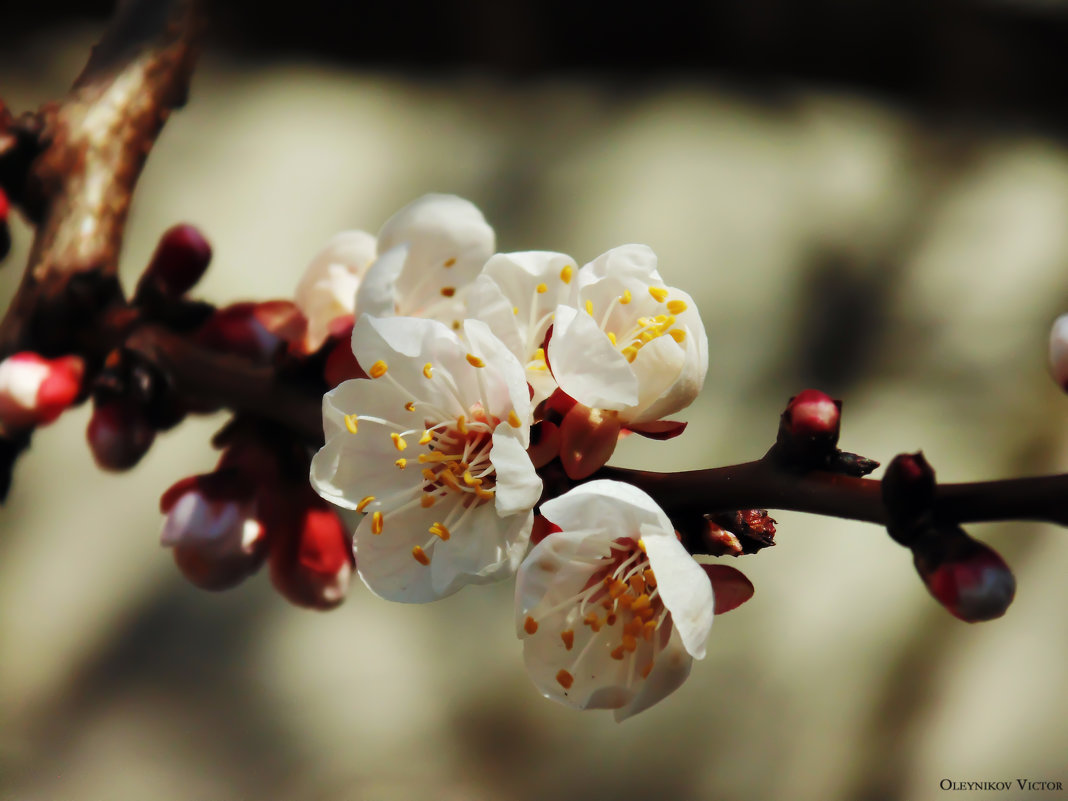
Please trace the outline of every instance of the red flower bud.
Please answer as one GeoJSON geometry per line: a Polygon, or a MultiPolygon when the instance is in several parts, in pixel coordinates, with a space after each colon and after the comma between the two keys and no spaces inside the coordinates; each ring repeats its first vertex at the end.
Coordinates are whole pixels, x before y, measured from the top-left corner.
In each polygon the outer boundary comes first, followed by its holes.
{"type": "Polygon", "coordinates": [[[889,519],[888,530],[892,537],[901,544],[908,546],[927,530],[927,517],[932,508],[935,490],[935,473],[921,452],[913,454],[899,454],[887,466],[881,486],[883,499],[889,519]]]}
{"type": "Polygon", "coordinates": [[[1013,600],[1015,592],[1015,580],[1011,571],[999,554],[987,546],[972,539],[961,530],[939,532],[941,536],[922,541],[913,551],[915,566],[931,595],[953,615],[966,622],[978,622],[994,619],[1003,615],[1013,600]]]}
{"type": "Polygon", "coordinates": [[[840,403],[821,391],[810,389],[806,389],[791,399],[783,415],[783,421],[790,434],[796,438],[827,440],[833,445],[838,439],[840,423],[840,403]]]}
{"type": "Polygon", "coordinates": [[[118,471],[129,469],[137,464],[151,446],[155,437],[156,430],[146,418],[141,407],[127,399],[118,399],[95,404],[87,430],[87,440],[97,465],[103,470],[118,471]]]}
{"type": "Polygon", "coordinates": [[[196,227],[186,224],[180,224],[168,229],[162,236],[138,287],[139,293],[142,286],[150,282],[163,294],[176,297],[184,294],[200,280],[207,268],[212,256],[211,246],[196,227]]]}
{"type": "Polygon", "coordinates": [[[50,360],[31,352],[20,352],[0,361],[0,426],[9,429],[27,428],[52,422],[75,401],[80,391],[84,372],[84,364],[78,356],[68,356],[50,360]]]}
{"type": "Polygon", "coordinates": [[[286,526],[273,541],[270,557],[270,573],[273,584],[283,596],[296,605],[321,610],[333,609],[345,599],[355,562],[352,555],[351,540],[342,521],[331,507],[309,491],[293,499],[294,507],[289,512],[286,526]]]}
{"type": "Polygon", "coordinates": [[[200,329],[197,336],[202,343],[218,350],[243,356],[265,364],[271,362],[278,351],[285,345],[299,346],[302,339],[306,321],[294,304],[288,301],[270,301],[262,303],[246,302],[233,304],[216,311],[200,329]]]}
{"type": "Polygon", "coordinates": [[[176,564],[186,578],[196,586],[209,590],[221,590],[235,586],[256,570],[263,561],[266,543],[266,529],[257,517],[256,491],[250,482],[233,469],[182,479],[165,492],[161,499],[161,509],[166,515],[161,535],[161,545],[172,548],[176,564]]]}

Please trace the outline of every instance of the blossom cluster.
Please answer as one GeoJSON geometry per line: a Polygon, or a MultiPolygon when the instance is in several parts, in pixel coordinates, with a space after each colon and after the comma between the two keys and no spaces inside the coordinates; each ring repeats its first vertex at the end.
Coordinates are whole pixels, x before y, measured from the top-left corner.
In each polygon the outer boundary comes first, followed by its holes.
{"type": "Polygon", "coordinates": [[[495,234],[474,205],[455,196],[427,195],[393,215],[376,237],[361,231],[339,234],[310,262],[295,299],[308,321],[305,348],[348,348],[336,335],[351,325],[350,378],[335,385],[323,398],[324,445],[311,462],[311,483],[324,499],[360,515],[353,539],[357,575],[372,592],[388,600],[419,603],[440,599],[468,585],[516,579],[516,623],[529,672],[543,694],[577,708],[613,708],[619,720],[646,708],[678,687],[704,649],[714,612],[716,575],[689,556],[668,517],[650,496],[631,485],[596,478],[622,436],[631,431],[663,440],[680,433],[686,424],[669,418],[693,402],[707,373],[707,337],[695,304],[688,294],[663,282],[654,252],[644,245],[617,246],[582,266],[568,254],[546,251],[495,253],[495,234]]]}

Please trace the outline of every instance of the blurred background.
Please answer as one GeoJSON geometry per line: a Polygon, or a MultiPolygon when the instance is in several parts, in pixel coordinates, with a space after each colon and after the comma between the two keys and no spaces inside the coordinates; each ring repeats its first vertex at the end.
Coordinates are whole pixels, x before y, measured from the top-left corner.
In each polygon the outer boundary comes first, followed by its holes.
{"type": "MultiPolygon", "coordinates": [[[[216,24],[186,108],[172,117],[147,165],[131,215],[121,272],[130,287],[165,227],[182,220],[200,225],[216,248],[214,264],[198,291],[214,303],[290,296],[307,260],[339,229],[375,230],[399,207],[427,191],[459,193],[477,203],[498,233],[498,250],[561,249],[584,263],[615,244],[645,242],[658,252],[664,277],[697,299],[710,340],[710,374],[685,436],[667,443],[625,440],[614,463],[669,471],[748,461],[766,451],[787,397],[810,385],[845,399],[842,446],[886,463],[897,451],[923,449],[943,481],[964,481],[1068,470],[1068,401],[1045,373],[1049,322],[1068,307],[1068,4],[1054,0],[665,2],[631,13],[582,4],[470,1],[436,8],[307,0],[283,14],[245,0],[229,3],[216,24]]],[[[778,547],[737,561],[758,588],[749,604],[716,620],[706,659],[677,694],[622,726],[605,714],[575,712],[542,699],[526,678],[513,628],[510,585],[470,589],[429,607],[387,605],[356,584],[344,606],[326,615],[288,607],[261,575],[222,595],[187,586],[158,542],[158,495],[175,480],[215,464],[208,440],[224,417],[195,419],[162,436],[137,469],[122,476],[97,472],[84,443],[84,407],[37,434],[0,516],[0,800],[201,799],[208,801],[609,798],[893,801],[899,799],[1067,797],[1065,791],[944,792],[940,781],[1068,780],[1068,532],[1034,524],[971,526],[972,533],[999,548],[1018,574],[1018,598],[1002,620],[970,627],[946,615],[916,580],[908,554],[874,526],[779,512],[778,547]]],[[[0,4],[0,94],[14,111],[31,108],[64,92],[102,28],[111,3],[0,4]]],[[[24,265],[32,232],[20,225],[0,280],[0,300],[7,303],[24,265]]]]}

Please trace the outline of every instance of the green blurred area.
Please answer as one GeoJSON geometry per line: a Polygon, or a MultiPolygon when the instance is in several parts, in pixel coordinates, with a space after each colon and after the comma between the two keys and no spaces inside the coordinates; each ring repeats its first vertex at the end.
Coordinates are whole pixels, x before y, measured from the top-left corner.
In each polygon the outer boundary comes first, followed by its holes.
{"type": "MultiPolygon", "coordinates": [[[[1058,780],[1068,783],[1068,636],[1066,630],[1068,536],[1031,523],[973,528],[1002,551],[1018,573],[1018,598],[1003,620],[969,627],[944,614],[915,579],[908,555],[874,526],[779,512],[778,547],[737,562],[758,588],[752,602],[715,621],[707,658],[673,697],[623,725],[543,701],[526,678],[513,626],[509,585],[470,589],[430,607],[387,605],[356,584],[344,607],[324,615],[289,608],[259,575],[237,590],[214,596],[186,586],[158,542],[157,496],[179,477],[211,468],[210,434],[225,418],[196,419],[163,436],[132,474],[98,473],[84,445],[84,407],[37,434],[0,517],[0,798],[33,801],[68,799],[560,799],[626,797],[885,801],[945,798],[939,781],[1058,780]]],[[[475,201],[497,231],[499,250],[560,249],[584,263],[613,245],[642,241],[657,250],[664,278],[695,296],[710,338],[710,375],[684,437],[667,443],[625,440],[615,463],[667,471],[755,459],[771,444],[782,404],[802,387],[817,386],[845,400],[843,447],[886,462],[898,451],[923,449],[943,480],[966,481],[1066,469],[1068,402],[1045,373],[1048,325],[1068,304],[1068,146],[1047,133],[975,119],[940,118],[860,94],[804,86],[773,94],[679,73],[628,91],[615,81],[555,77],[516,83],[476,72],[434,79],[324,65],[320,61],[240,58],[214,51],[201,64],[188,107],[172,117],[148,163],[132,212],[121,273],[130,287],[165,227],[182,220],[200,225],[215,246],[215,263],[197,291],[213,302],[290,296],[305,264],[331,234],[350,227],[375,231],[392,212],[424,192],[454,192],[475,201]]],[[[13,109],[30,108],[62,92],[83,59],[95,30],[51,30],[0,56],[0,94],[13,109]]],[[[16,248],[0,273],[0,299],[11,297],[31,234],[16,226],[16,248]]],[[[956,790],[953,799],[1003,797],[956,790]]],[[[1013,799],[1061,797],[1027,790],[1013,799]]]]}

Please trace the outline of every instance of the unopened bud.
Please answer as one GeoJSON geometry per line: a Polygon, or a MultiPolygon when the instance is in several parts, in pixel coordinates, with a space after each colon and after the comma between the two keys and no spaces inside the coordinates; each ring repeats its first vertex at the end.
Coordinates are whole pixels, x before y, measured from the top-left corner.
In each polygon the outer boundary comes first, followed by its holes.
{"type": "Polygon", "coordinates": [[[212,256],[211,246],[196,226],[181,224],[172,227],[163,234],[140,282],[137,294],[141,294],[146,286],[152,285],[161,294],[177,297],[183,295],[197,283],[206,271],[212,256]]]}
{"type": "Polygon", "coordinates": [[[324,610],[336,607],[346,596],[354,564],[351,542],[339,517],[327,504],[317,497],[312,500],[310,492],[300,494],[304,504],[292,517],[292,525],[273,542],[270,557],[270,573],[273,584],[283,596],[298,606],[324,610]]]}
{"type": "Polygon", "coordinates": [[[566,415],[560,425],[560,460],[566,475],[573,480],[585,479],[606,464],[618,443],[621,426],[617,412],[607,410],[595,409],[576,403],[566,415]]]}
{"type": "Polygon", "coordinates": [[[791,399],[782,415],[782,420],[787,433],[795,439],[819,441],[832,447],[836,444],[839,434],[841,404],[823,392],[807,388],[791,399]]]}
{"type": "Polygon", "coordinates": [[[713,556],[740,556],[743,552],[742,545],[737,536],[730,531],[707,519],[705,530],[699,544],[700,552],[713,556]]]}
{"type": "Polygon", "coordinates": [[[161,498],[161,510],[166,516],[161,534],[161,545],[172,548],[176,563],[186,578],[198,587],[209,590],[221,590],[235,586],[259,567],[265,554],[266,538],[265,526],[257,518],[257,504],[255,490],[237,471],[225,470],[181,480],[170,488],[161,498]]]}
{"type": "Polygon", "coordinates": [[[530,443],[527,452],[533,466],[538,469],[549,463],[559,455],[561,446],[561,438],[559,426],[547,420],[543,420],[530,428],[530,443]]]}
{"type": "Polygon", "coordinates": [[[935,473],[921,452],[913,454],[899,454],[888,465],[881,485],[883,501],[887,511],[889,533],[899,543],[908,546],[924,533],[933,504],[935,491],[935,473]]]}
{"type": "Polygon", "coordinates": [[[1052,376],[1059,386],[1068,392],[1068,314],[1058,316],[1051,328],[1049,342],[1049,364],[1052,376]]]}
{"type": "Polygon", "coordinates": [[[202,343],[223,352],[240,355],[263,364],[270,363],[278,351],[286,345],[299,342],[303,337],[305,320],[295,305],[288,301],[270,301],[262,303],[246,302],[233,304],[216,311],[200,329],[197,336],[202,343]]]}
{"type": "Polygon", "coordinates": [[[31,352],[20,352],[0,361],[0,427],[11,430],[43,425],[53,421],[76,400],[81,388],[85,365],[79,357],[71,356],[50,360],[31,352]]]}
{"type": "Polygon", "coordinates": [[[706,543],[710,548],[709,553],[718,556],[717,547],[722,549],[722,555],[752,554],[775,545],[776,522],[764,509],[744,509],[705,515],[707,530],[705,537],[706,543]],[[718,533],[716,529],[723,529],[729,537],[718,533]]]}
{"type": "Polygon", "coordinates": [[[1003,615],[1013,600],[1015,592],[1015,579],[1010,569],[997,552],[985,545],[976,541],[958,528],[940,532],[940,536],[925,538],[913,551],[915,566],[931,595],[953,615],[966,622],[978,622],[994,619],[1003,615]]]}
{"type": "Polygon", "coordinates": [[[755,591],[754,587],[748,578],[740,571],[730,566],[718,564],[700,564],[712,584],[714,600],[714,613],[718,615],[728,612],[736,608],[753,596],[755,591]]]}
{"type": "Polygon", "coordinates": [[[127,399],[118,399],[95,404],[87,430],[87,440],[97,465],[102,469],[112,471],[126,470],[136,465],[149,449],[154,441],[156,430],[145,416],[141,407],[127,399]]]}

